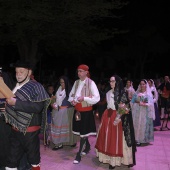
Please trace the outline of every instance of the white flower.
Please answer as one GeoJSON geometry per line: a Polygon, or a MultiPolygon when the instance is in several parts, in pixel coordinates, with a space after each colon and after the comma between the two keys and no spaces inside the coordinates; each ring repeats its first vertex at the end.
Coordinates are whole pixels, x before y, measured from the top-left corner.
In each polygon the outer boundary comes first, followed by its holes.
{"type": "Polygon", "coordinates": [[[141,97],[145,95],[143,93],[139,93],[138,96],[141,97]]]}

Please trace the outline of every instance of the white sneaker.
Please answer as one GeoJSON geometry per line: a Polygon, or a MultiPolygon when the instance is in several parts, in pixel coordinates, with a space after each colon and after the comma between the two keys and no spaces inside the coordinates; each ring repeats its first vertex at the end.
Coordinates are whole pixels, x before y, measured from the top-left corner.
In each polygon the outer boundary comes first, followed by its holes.
{"type": "Polygon", "coordinates": [[[74,164],[78,164],[81,160],[81,158],[80,154],[77,153],[75,160],[73,162],[74,164]]]}
{"type": "Polygon", "coordinates": [[[73,161],[74,164],[78,164],[79,162],[76,160],[73,161]]]}
{"type": "Polygon", "coordinates": [[[90,148],[86,148],[81,152],[81,156],[82,154],[83,156],[87,154],[88,152],[89,154],[90,148]]]}
{"type": "Polygon", "coordinates": [[[87,153],[83,151],[82,153],[81,151],[81,155],[83,155],[83,156],[87,154],[87,153]]]}

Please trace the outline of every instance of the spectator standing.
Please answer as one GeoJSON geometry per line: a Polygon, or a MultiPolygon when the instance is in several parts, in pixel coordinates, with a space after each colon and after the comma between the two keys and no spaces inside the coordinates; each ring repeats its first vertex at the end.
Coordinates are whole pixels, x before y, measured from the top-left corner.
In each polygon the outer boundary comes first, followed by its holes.
{"type": "Polygon", "coordinates": [[[126,83],[126,85],[124,89],[126,90],[124,91],[127,91],[129,99],[130,101],[132,99],[134,92],[135,94],[135,89],[133,87],[133,82],[131,80],[127,80],[126,83]]]}
{"type": "Polygon", "coordinates": [[[107,107],[106,98],[106,83],[101,81],[101,83],[100,81],[97,85],[97,87],[99,91],[100,96],[100,100],[97,104],[96,102],[96,111],[95,109],[96,114],[98,114],[100,120],[101,120],[103,113],[107,107]]]}
{"type": "Polygon", "coordinates": [[[166,118],[168,117],[168,113],[167,110],[169,106],[167,105],[169,105],[170,91],[170,81],[169,76],[164,76],[164,82],[163,82],[159,85],[157,89],[159,94],[160,94],[160,99],[161,115],[161,119],[166,118]]]}
{"type": "Polygon", "coordinates": [[[51,104],[53,104],[55,100],[54,90],[54,86],[52,84],[48,84],[47,86],[47,90],[46,88],[48,94],[51,99],[51,102],[49,106],[48,105],[47,114],[47,122],[48,126],[46,132],[47,136],[46,134],[46,140],[48,141],[46,141],[49,146],[51,139],[50,141],[51,126],[51,120],[52,108],[51,104]]]}
{"type": "Polygon", "coordinates": [[[155,119],[153,123],[154,123],[154,127],[160,126],[161,124],[159,112],[158,107],[158,94],[157,90],[155,86],[155,84],[153,80],[154,79],[148,79],[147,82],[148,82],[150,89],[151,87],[151,92],[153,96],[154,105],[155,113],[155,119]]]}

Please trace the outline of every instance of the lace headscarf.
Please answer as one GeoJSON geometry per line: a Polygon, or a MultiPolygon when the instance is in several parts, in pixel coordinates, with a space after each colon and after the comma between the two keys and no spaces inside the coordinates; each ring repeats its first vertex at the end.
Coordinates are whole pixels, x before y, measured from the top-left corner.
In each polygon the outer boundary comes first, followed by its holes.
{"type": "Polygon", "coordinates": [[[123,81],[118,75],[114,75],[111,77],[115,77],[116,83],[115,84],[114,93],[113,91],[114,95],[114,99],[116,110],[118,109],[118,105],[120,102],[125,103],[127,102],[127,97],[125,96],[125,92],[124,88],[123,81]]]}
{"type": "Polygon", "coordinates": [[[58,106],[61,106],[63,101],[65,98],[65,97],[69,97],[69,94],[71,90],[71,86],[72,87],[68,77],[63,75],[59,78],[59,85],[58,89],[56,93],[56,102],[58,106]],[[60,82],[61,78],[63,80],[65,85],[65,89],[62,89],[61,84],[60,86],[60,82]]]}
{"type": "MultiPolygon", "coordinates": [[[[152,96],[152,93],[148,83],[146,79],[143,79],[139,82],[143,81],[146,85],[146,94],[150,96],[152,96]]],[[[141,89],[140,82],[136,91],[137,94],[141,93],[141,89]]]]}
{"type": "MultiPolygon", "coordinates": [[[[135,141],[134,130],[132,116],[131,110],[130,109],[129,114],[123,114],[125,115],[121,117],[123,129],[124,134],[126,142],[128,147],[132,147],[133,153],[133,161],[135,165],[136,163],[135,155],[136,149],[136,145],[135,141]]],[[[114,75],[111,77],[115,77],[116,83],[115,82],[114,94],[114,98],[116,110],[118,109],[118,104],[121,102],[127,104],[131,101],[129,99],[127,93],[124,89],[123,81],[118,75],[114,75]]],[[[129,106],[130,108],[130,105],[129,106]]]]}
{"type": "Polygon", "coordinates": [[[157,103],[158,99],[158,91],[157,90],[154,82],[153,79],[149,79],[147,80],[151,82],[151,86],[150,89],[151,87],[151,92],[153,96],[154,103],[157,103]]]}
{"type": "MultiPolygon", "coordinates": [[[[154,105],[153,97],[151,96],[153,96],[151,90],[151,88],[150,88],[148,83],[146,79],[142,79],[140,82],[141,84],[142,80],[146,85],[146,92],[145,93],[148,97],[149,104],[148,107],[148,116],[149,118],[153,118],[153,120],[155,120],[155,116],[154,105]]],[[[142,93],[141,92],[141,87],[139,83],[137,90],[136,89],[136,94],[142,93]]]]}
{"type": "Polygon", "coordinates": [[[153,80],[154,79],[148,79],[152,82],[152,86],[156,88],[155,84],[153,80]]]}

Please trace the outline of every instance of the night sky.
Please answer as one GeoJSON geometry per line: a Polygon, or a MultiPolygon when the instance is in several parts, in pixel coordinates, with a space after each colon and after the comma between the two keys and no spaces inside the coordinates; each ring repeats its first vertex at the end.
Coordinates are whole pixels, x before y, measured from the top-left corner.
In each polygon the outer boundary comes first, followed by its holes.
{"type": "MultiPolygon", "coordinates": [[[[169,68],[169,64],[167,61],[170,55],[170,27],[168,22],[170,18],[168,6],[165,1],[155,1],[151,0],[146,2],[142,0],[131,1],[124,13],[124,18],[123,26],[127,27],[130,31],[127,35],[117,36],[113,39],[108,40],[105,42],[101,43],[101,51],[88,57],[83,54],[87,51],[83,51],[78,55],[69,54],[66,56],[62,56],[62,55],[55,57],[46,51],[42,48],[39,48],[43,54],[43,56],[36,66],[36,75],[41,71],[47,72],[45,71],[53,68],[55,73],[59,75],[63,74],[65,68],[68,68],[68,71],[72,77],[76,74],[77,65],[81,63],[85,63],[89,65],[91,70],[94,75],[103,70],[106,76],[110,76],[111,72],[115,72],[119,73],[123,76],[126,76],[128,69],[130,74],[133,74],[134,70],[129,68],[123,69],[121,68],[122,62],[116,59],[119,54],[115,55],[113,50],[113,61],[116,60],[117,66],[113,69],[105,69],[109,67],[108,61],[106,63],[106,58],[107,52],[112,50],[113,46],[119,45],[121,46],[133,37],[139,44],[142,43],[144,48],[147,41],[152,40],[149,47],[147,46],[147,55],[153,60],[148,60],[148,62],[145,62],[145,75],[152,77],[158,76],[169,75],[170,73],[169,68]],[[100,69],[96,66],[98,62],[97,61],[103,56],[103,64],[100,69]],[[142,37],[151,38],[145,41],[142,39],[144,42],[140,42],[140,32],[142,37]],[[58,62],[54,62],[55,59],[58,62]],[[72,60],[73,64],[70,64],[72,60]],[[149,36],[146,34],[150,34],[149,36]],[[150,48],[152,50],[148,50],[150,48]]],[[[19,55],[18,50],[15,44],[6,44],[0,46],[0,50],[2,55],[0,64],[7,68],[9,64],[14,62],[19,59],[19,55]]],[[[122,56],[122,61],[125,60],[130,59],[134,68],[133,61],[140,57],[140,53],[132,57],[128,55],[124,55],[124,60],[122,56]]]]}

